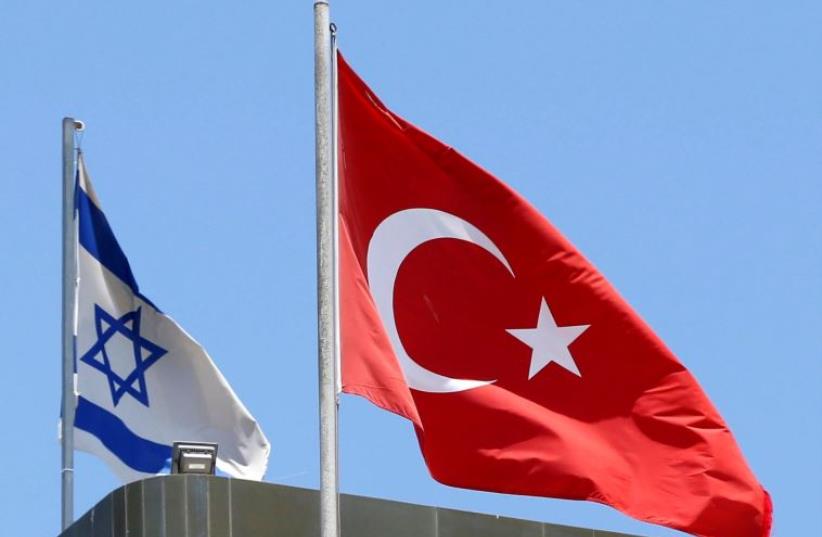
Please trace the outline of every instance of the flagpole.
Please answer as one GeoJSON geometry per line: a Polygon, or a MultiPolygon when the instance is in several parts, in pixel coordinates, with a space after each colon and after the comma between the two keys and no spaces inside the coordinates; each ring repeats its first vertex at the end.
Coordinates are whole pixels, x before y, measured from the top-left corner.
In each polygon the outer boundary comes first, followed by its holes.
{"type": "Polygon", "coordinates": [[[334,224],[336,216],[333,206],[333,197],[331,70],[331,39],[329,5],[328,0],[314,0],[315,88],[315,140],[316,164],[318,333],[320,448],[320,537],[339,537],[339,511],[337,457],[337,398],[335,366],[335,341],[334,252],[334,224]]]}
{"type": "Polygon", "coordinates": [[[62,490],[61,498],[62,502],[61,521],[63,531],[72,524],[74,512],[73,498],[74,486],[74,442],[73,427],[75,412],[74,329],[75,292],[76,274],[74,208],[75,162],[75,132],[83,130],[83,123],[66,116],[62,121],[62,166],[63,194],[62,217],[62,410],[60,431],[62,450],[61,482],[62,490]]]}

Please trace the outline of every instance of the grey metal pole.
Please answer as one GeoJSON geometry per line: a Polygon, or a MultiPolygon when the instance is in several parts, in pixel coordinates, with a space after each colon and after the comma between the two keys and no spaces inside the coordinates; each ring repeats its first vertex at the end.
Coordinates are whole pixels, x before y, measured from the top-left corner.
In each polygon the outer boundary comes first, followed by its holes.
{"type": "Polygon", "coordinates": [[[315,125],[317,232],[318,352],[319,378],[320,458],[320,537],[339,537],[339,510],[337,456],[337,403],[335,361],[334,276],[333,228],[336,215],[333,206],[332,153],[331,52],[329,7],[328,0],[314,0],[315,86],[315,125]]]}
{"type": "Polygon", "coordinates": [[[74,465],[74,442],[73,427],[75,412],[74,329],[74,318],[76,279],[76,244],[74,218],[75,147],[74,142],[75,131],[83,129],[83,123],[69,117],[62,119],[62,169],[63,191],[62,220],[62,412],[61,423],[62,457],[61,477],[62,487],[62,529],[64,530],[73,523],[74,509],[73,501],[74,465]]]}

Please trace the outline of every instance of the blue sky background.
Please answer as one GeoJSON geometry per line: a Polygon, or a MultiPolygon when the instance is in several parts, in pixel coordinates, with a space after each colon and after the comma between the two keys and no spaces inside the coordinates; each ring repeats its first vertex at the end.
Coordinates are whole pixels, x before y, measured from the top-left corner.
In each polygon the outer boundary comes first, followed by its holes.
{"type": "MultiPolygon", "coordinates": [[[[801,535],[818,526],[822,473],[822,71],[822,5],[813,1],[457,2],[331,2],[342,49],[355,68],[392,109],[477,161],[526,196],[592,260],[694,373],[732,428],[752,468],[774,497],[776,536],[801,535]]],[[[98,194],[144,292],[205,346],[274,444],[267,480],[306,487],[318,486],[314,254],[313,66],[311,2],[142,1],[138,2],[4,0],[0,5],[0,152],[4,162],[0,194],[3,369],[0,516],[9,535],[57,535],[59,523],[59,447],[56,434],[60,397],[60,119],[71,114],[88,122],[83,145],[98,194]]],[[[681,534],[639,523],[599,505],[465,491],[439,485],[428,476],[408,422],[347,396],[341,410],[341,479],[344,492],[655,536],[681,534]]],[[[77,515],[82,513],[118,484],[101,462],[77,454],[77,515]]]]}

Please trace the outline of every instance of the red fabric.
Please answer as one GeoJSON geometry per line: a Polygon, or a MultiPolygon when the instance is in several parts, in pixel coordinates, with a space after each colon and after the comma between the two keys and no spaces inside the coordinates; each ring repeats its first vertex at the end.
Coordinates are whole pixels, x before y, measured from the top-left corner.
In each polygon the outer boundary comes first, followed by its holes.
{"type": "Polygon", "coordinates": [[[341,58],[339,72],[341,329],[343,391],[364,396],[377,405],[412,420],[431,476],[442,483],[473,489],[601,502],[636,518],[707,537],[763,537],[769,534],[771,510],[767,494],[754,477],[725,423],[692,376],[603,277],[542,215],[511,189],[473,163],[389,111],[341,58]],[[487,250],[463,240],[439,239],[421,244],[405,257],[396,276],[393,299],[397,330],[407,354],[425,368],[448,377],[496,381],[486,386],[453,393],[432,393],[409,389],[368,285],[368,245],[378,225],[396,212],[414,208],[436,208],[470,222],[490,238],[509,261],[513,275],[487,250]],[[505,329],[534,327],[544,298],[559,326],[591,325],[569,347],[581,377],[553,362],[528,379],[532,350],[505,329]]]}

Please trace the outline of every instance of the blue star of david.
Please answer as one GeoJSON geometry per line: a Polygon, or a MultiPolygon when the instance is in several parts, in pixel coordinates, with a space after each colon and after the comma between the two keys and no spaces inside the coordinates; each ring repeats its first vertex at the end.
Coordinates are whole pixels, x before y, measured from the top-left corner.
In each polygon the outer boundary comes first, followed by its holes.
{"type": "Polygon", "coordinates": [[[123,396],[127,393],[148,408],[149,402],[145,376],[145,371],[166,354],[167,350],[144,338],[140,334],[141,307],[117,319],[95,304],[95,326],[98,339],[80,360],[106,375],[114,405],[117,406],[123,396]],[[118,333],[131,341],[135,366],[133,371],[123,378],[113,371],[106,347],[106,343],[118,333]]]}

